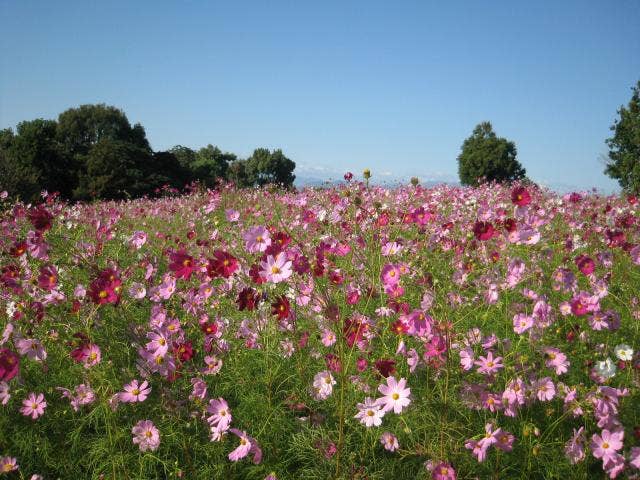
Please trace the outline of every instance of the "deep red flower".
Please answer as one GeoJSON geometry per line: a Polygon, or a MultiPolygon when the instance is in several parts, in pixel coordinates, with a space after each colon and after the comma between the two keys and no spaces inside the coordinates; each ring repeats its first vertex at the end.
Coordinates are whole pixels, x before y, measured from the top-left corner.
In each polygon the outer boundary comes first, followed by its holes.
{"type": "Polygon", "coordinates": [[[266,278],[260,275],[261,267],[257,264],[253,264],[250,269],[249,271],[249,275],[253,282],[258,285],[266,282],[266,278]]]}
{"type": "Polygon", "coordinates": [[[236,258],[230,254],[221,250],[216,250],[213,254],[213,258],[208,260],[207,269],[209,276],[213,278],[218,277],[229,278],[238,268],[238,262],[236,258]]]}
{"type": "Polygon", "coordinates": [[[169,267],[175,274],[176,278],[182,278],[188,280],[196,268],[194,260],[192,256],[188,255],[184,249],[178,251],[170,254],[170,262],[169,267]]]}
{"type": "Polygon", "coordinates": [[[380,359],[375,361],[374,365],[377,371],[385,378],[395,374],[396,370],[395,366],[396,364],[395,360],[391,359],[380,359]]]}
{"type": "Polygon", "coordinates": [[[40,232],[44,232],[51,229],[53,216],[44,206],[40,205],[31,209],[30,209],[27,215],[30,221],[36,230],[40,232]]]}
{"type": "Polygon", "coordinates": [[[525,206],[531,204],[531,197],[527,189],[521,186],[518,186],[513,189],[511,193],[511,199],[514,204],[520,206],[525,206]]]}
{"type": "Polygon", "coordinates": [[[38,277],[38,286],[43,289],[47,291],[51,291],[57,286],[58,282],[58,275],[57,271],[55,267],[51,265],[47,265],[40,268],[40,273],[38,277]]]}
{"type": "Polygon", "coordinates": [[[496,232],[493,226],[490,222],[485,222],[477,221],[473,227],[473,231],[476,239],[483,241],[489,240],[493,237],[496,232]]]}
{"type": "Polygon", "coordinates": [[[259,295],[254,288],[246,287],[239,292],[236,302],[240,311],[245,310],[254,310],[259,300],[259,295]]]}
{"type": "Polygon", "coordinates": [[[396,334],[398,335],[402,335],[407,333],[409,329],[409,326],[405,323],[400,320],[395,320],[390,326],[391,330],[396,334]]]}
{"type": "Polygon", "coordinates": [[[353,177],[353,173],[351,172],[346,172],[344,175],[344,177],[345,181],[349,182],[351,181],[353,177]]]}
{"type": "Polygon", "coordinates": [[[2,348],[4,349],[0,349],[0,380],[4,381],[8,381],[15,377],[18,374],[19,370],[20,359],[17,353],[7,348],[2,348]]]}
{"type": "Polygon", "coordinates": [[[12,256],[17,258],[18,257],[22,256],[27,250],[27,243],[24,241],[16,241],[12,247],[10,248],[9,253],[12,256]]]}
{"type": "Polygon", "coordinates": [[[271,313],[278,316],[278,319],[283,320],[287,319],[290,315],[291,311],[290,304],[289,300],[283,295],[276,299],[276,301],[271,304],[272,310],[271,308],[271,313]]]}
{"type": "Polygon", "coordinates": [[[115,270],[109,268],[102,271],[99,275],[90,285],[88,292],[88,294],[94,303],[99,305],[111,303],[112,304],[118,304],[120,299],[120,293],[122,282],[118,274],[115,270]]]}
{"type": "Polygon", "coordinates": [[[218,329],[217,324],[214,322],[204,322],[200,324],[200,326],[201,330],[207,335],[213,335],[217,333],[218,329]]]}
{"type": "Polygon", "coordinates": [[[265,255],[273,255],[274,257],[281,252],[290,244],[291,240],[290,236],[283,232],[275,232],[271,237],[271,245],[264,251],[265,255]]]}
{"type": "Polygon", "coordinates": [[[174,355],[182,362],[188,361],[193,357],[194,353],[192,346],[192,342],[188,341],[183,343],[174,343],[173,348],[174,355]]]}
{"type": "Polygon", "coordinates": [[[510,233],[516,231],[517,229],[517,225],[516,221],[512,218],[508,218],[504,220],[503,225],[506,231],[510,233]]]}
{"type": "Polygon", "coordinates": [[[325,354],[325,362],[328,369],[336,373],[340,373],[342,370],[342,365],[338,356],[334,354],[330,353],[326,353],[328,354],[325,354]]]}

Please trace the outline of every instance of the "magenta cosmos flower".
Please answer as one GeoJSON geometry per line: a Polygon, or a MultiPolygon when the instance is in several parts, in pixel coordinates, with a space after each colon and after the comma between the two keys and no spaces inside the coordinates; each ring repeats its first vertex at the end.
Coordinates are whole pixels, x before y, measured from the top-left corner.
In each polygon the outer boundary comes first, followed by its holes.
{"type": "Polygon", "coordinates": [[[135,379],[128,384],[124,386],[124,392],[120,392],[118,395],[121,402],[128,403],[143,402],[147,398],[151,391],[151,387],[149,387],[148,382],[144,380],[141,384],[135,379]]]}
{"type": "Polygon", "coordinates": [[[28,396],[22,403],[23,407],[19,411],[25,416],[30,416],[34,420],[43,415],[47,404],[42,393],[36,394],[32,392],[28,396]]]}
{"type": "Polygon", "coordinates": [[[411,403],[409,396],[411,392],[409,388],[405,388],[406,384],[406,379],[402,378],[398,381],[392,375],[386,378],[387,385],[380,385],[378,389],[384,396],[376,400],[377,404],[382,406],[383,410],[386,412],[393,409],[394,413],[398,414],[411,403]]]}
{"type": "Polygon", "coordinates": [[[132,432],[134,436],[133,439],[133,443],[139,445],[139,449],[143,452],[149,450],[154,451],[160,446],[160,433],[151,420],[141,420],[133,427],[132,432]]]}
{"type": "Polygon", "coordinates": [[[262,271],[260,273],[268,282],[278,283],[290,277],[292,273],[291,266],[292,268],[292,262],[287,259],[285,254],[281,252],[282,253],[277,254],[275,258],[271,255],[268,255],[266,261],[261,262],[262,271]]]}

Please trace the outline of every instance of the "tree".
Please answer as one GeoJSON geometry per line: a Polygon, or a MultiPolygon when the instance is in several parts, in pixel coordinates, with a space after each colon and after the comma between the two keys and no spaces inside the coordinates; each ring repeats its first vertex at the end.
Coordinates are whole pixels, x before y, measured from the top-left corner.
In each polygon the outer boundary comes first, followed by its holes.
{"type": "Polygon", "coordinates": [[[459,176],[462,184],[475,186],[484,181],[507,182],[525,178],[526,171],[516,159],[517,152],[515,144],[504,138],[497,137],[493,130],[490,122],[482,122],[475,127],[471,136],[464,141],[461,153],[458,157],[459,176]]]}
{"type": "Polygon", "coordinates": [[[153,189],[167,185],[179,189],[184,188],[191,180],[192,175],[190,169],[182,165],[174,153],[168,151],[163,152],[153,152],[151,164],[143,166],[143,170],[146,171],[147,178],[147,182],[150,186],[153,189]]]}
{"type": "Polygon", "coordinates": [[[149,178],[152,162],[151,154],[146,149],[129,142],[102,138],[94,145],[86,156],[86,170],[80,175],[78,188],[74,191],[74,196],[79,199],[121,199],[132,198],[152,192],[155,187],[159,186],[155,180],[149,178]]]}
{"type": "Polygon", "coordinates": [[[293,172],[295,168],[295,162],[286,157],[280,149],[271,152],[265,148],[259,148],[254,150],[253,154],[246,160],[246,175],[249,182],[260,186],[271,183],[288,187],[292,186],[295,179],[293,172]]]}
{"type": "Polygon", "coordinates": [[[195,160],[192,164],[192,173],[194,178],[200,181],[209,187],[214,187],[218,180],[226,180],[229,164],[237,159],[235,154],[226,152],[224,153],[217,147],[210,144],[205,147],[201,148],[196,154],[195,160]]]}
{"type": "Polygon", "coordinates": [[[228,179],[234,183],[238,187],[248,187],[252,186],[252,182],[247,173],[247,160],[236,160],[229,165],[228,175],[228,179]]]}
{"type": "Polygon", "coordinates": [[[627,107],[621,106],[618,111],[619,117],[610,128],[614,133],[613,137],[606,140],[609,149],[609,160],[604,172],[612,178],[616,179],[625,191],[636,193],[640,193],[640,80],[632,89],[632,97],[627,107]]]}
{"type": "Polygon", "coordinates": [[[9,130],[3,131],[0,148],[3,152],[2,157],[2,182],[13,196],[20,196],[24,200],[31,201],[37,199],[41,190],[45,189],[51,192],[56,191],[60,192],[63,197],[69,198],[75,185],[73,172],[57,140],[57,123],[52,120],[37,119],[30,121],[25,121],[18,124],[16,136],[9,130]]]}

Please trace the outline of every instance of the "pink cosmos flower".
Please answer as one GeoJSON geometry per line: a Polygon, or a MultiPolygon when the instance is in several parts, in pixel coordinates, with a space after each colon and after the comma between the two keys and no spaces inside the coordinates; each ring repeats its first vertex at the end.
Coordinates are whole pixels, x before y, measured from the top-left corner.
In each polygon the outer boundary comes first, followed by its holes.
{"type": "Polygon", "coordinates": [[[369,397],[366,397],[364,403],[357,403],[358,413],[353,417],[360,420],[360,423],[364,424],[366,427],[379,426],[381,425],[385,412],[381,407],[381,405],[377,404],[375,400],[369,397]]]}
{"type": "Polygon", "coordinates": [[[229,454],[228,458],[232,461],[237,461],[245,457],[249,454],[254,455],[252,460],[254,464],[260,464],[262,457],[262,452],[256,440],[246,434],[246,432],[233,428],[229,431],[240,438],[240,444],[236,449],[229,454]]]}
{"type": "Polygon", "coordinates": [[[133,438],[133,443],[139,445],[140,451],[144,452],[149,450],[154,451],[160,446],[160,435],[159,431],[155,426],[151,420],[141,420],[132,428],[133,438]]]}
{"type": "Polygon", "coordinates": [[[394,413],[400,414],[404,408],[408,406],[411,402],[409,398],[410,393],[411,393],[409,388],[405,388],[406,384],[406,379],[402,378],[398,381],[392,376],[388,376],[386,379],[387,384],[379,385],[378,390],[384,396],[377,399],[376,403],[382,406],[383,410],[386,412],[393,409],[394,413]]]}
{"type": "Polygon", "coordinates": [[[270,232],[263,226],[255,226],[246,231],[243,235],[245,242],[245,248],[251,253],[264,252],[271,244],[270,232]]]}
{"type": "Polygon", "coordinates": [[[61,391],[63,397],[68,398],[72,407],[74,411],[79,411],[80,406],[90,404],[94,402],[96,398],[95,393],[89,385],[82,384],[75,387],[73,393],[69,390],[65,388],[58,387],[57,390],[61,391]]]}
{"type": "Polygon", "coordinates": [[[237,210],[233,209],[225,209],[225,214],[227,221],[231,222],[235,222],[239,220],[240,214],[237,210]]]}
{"type": "Polygon", "coordinates": [[[9,384],[3,381],[0,381],[0,404],[5,405],[7,404],[11,396],[9,392],[9,384]]]}
{"type": "Polygon", "coordinates": [[[17,471],[19,469],[19,465],[17,463],[17,459],[14,457],[5,456],[0,458],[0,474],[4,473],[7,474],[13,471],[17,471]]]}
{"type": "Polygon", "coordinates": [[[581,427],[577,430],[573,428],[573,435],[570,440],[566,443],[564,451],[569,460],[572,464],[576,464],[583,461],[585,458],[584,444],[585,442],[584,427],[581,427]]]}
{"type": "Polygon", "coordinates": [[[207,412],[212,415],[207,417],[207,421],[212,428],[216,427],[221,430],[226,430],[231,423],[232,419],[231,410],[225,400],[221,397],[217,399],[211,399],[207,408],[207,412]]]}
{"type": "Polygon", "coordinates": [[[460,364],[463,370],[467,371],[472,369],[474,364],[474,353],[472,347],[467,347],[459,351],[460,360],[460,364]]]}
{"type": "Polygon", "coordinates": [[[146,380],[139,384],[138,380],[134,379],[128,384],[124,385],[124,392],[119,392],[119,400],[124,403],[128,403],[143,402],[147,398],[151,391],[151,388],[146,380]]]}
{"type": "Polygon", "coordinates": [[[143,231],[135,231],[129,241],[132,246],[133,246],[137,249],[139,249],[146,243],[147,239],[147,234],[143,231]]]}
{"type": "Polygon", "coordinates": [[[490,350],[486,356],[479,356],[479,359],[473,363],[478,366],[477,372],[486,375],[493,375],[505,366],[501,362],[503,358],[499,356],[494,358],[493,354],[490,350]]]}
{"type": "Polygon", "coordinates": [[[85,368],[89,368],[97,364],[101,361],[101,351],[99,347],[95,344],[86,344],[82,349],[81,353],[82,357],[82,361],[85,368]]]}
{"type": "Polygon", "coordinates": [[[39,340],[35,339],[28,339],[22,338],[16,341],[16,346],[19,353],[24,356],[26,355],[29,359],[36,361],[41,362],[47,358],[47,354],[45,350],[39,340]]]}
{"type": "Polygon", "coordinates": [[[610,431],[605,429],[601,431],[601,435],[593,434],[590,446],[594,457],[602,460],[605,465],[609,462],[613,460],[618,450],[622,449],[623,445],[624,430],[610,431]]]}
{"type": "Polygon", "coordinates": [[[455,470],[449,463],[441,462],[434,466],[432,472],[432,480],[457,480],[457,475],[455,470]]]}
{"type": "Polygon", "coordinates": [[[533,318],[523,313],[518,313],[513,318],[513,328],[515,333],[521,334],[530,329],[533,325],[533,318]]]}
{"type": "Polygon", "coordinates": [[[541,401],[548,401],[552,400],[555,396],[556,392],[555,386],[552,380],[548,377],[545,377],[535,382],[532,388],[536,393],[537,398],[541,401]]]}
{"type": "Polygon", "coordinates": [[[385,450],[393,452],[399,448],[399,444],[398,440],[396,436],[389,432],[384,432],[380,438],[380,443],[384,446],[385,450]]]}
{"type": "Polygon", "coordinates": [[[313,395],[316,400],[324,400],[331,395],[333,390],[333,386],[336,382],[331,374],[328,370],[326,370],[316,374],[314,377],[313,386],[313,395]]]}
{"type": "Polygon", "coordinates": [[[554,369],[557,375],[561,375],[567,372],[569,367],[570,363],[567,359],[566,355],[562,353],[559,349],[552,347],[548,347],[543,350],[547,358],[545,362],[546,366],[554,369]]]}
{"type": "Polygon", "coordinates": [[[23,407],[19,411],[25,416],[31,416],[32,420],[36,419],[44,414],[44,411],[47,406],[43,393],[37,394],[32,392],[28,396],[22,403],[23,407]]]}
{"type": "Polygon", "coordinates": [[[630,451],[630,457],[629,464],[635,468],[636,469],[640,470],[640,447],[632,447],[630,451]]]}
{"type": "Polygon", "coordinates": [[[381,271],[381,279],[385,287],[392,287],[398,284],[401,275],[400,270],[397,265],[393,264],[386,264],[381,271]]]}
{"type": "Polygon", "coordinates": [[[260,275],[268,281],[275,283],[278,283],[290,277],[292,273],[291,266],[292,268],[292,262],[288,260],[284,252],[281,252],[276,255],[275,259],[272,255],[268,255],[266,261],[260,263],[262,268],[260,275]]]}

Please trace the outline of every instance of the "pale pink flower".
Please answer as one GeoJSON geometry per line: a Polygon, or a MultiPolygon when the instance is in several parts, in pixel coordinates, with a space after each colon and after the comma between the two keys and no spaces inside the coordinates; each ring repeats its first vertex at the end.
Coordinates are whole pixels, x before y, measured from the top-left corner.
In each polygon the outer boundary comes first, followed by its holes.
{"type": "Polygon", "coordinates": [[[393,452],[399,448],[399,443],[397,437],[390,432],[384,432],[380,438],[380,443],[384,446],[385,450],[393,452]]]}
{"type": "Polygon", "coordinates": [[[543,350],[547,358],[545,362],[546,366],[554,369],[556,374],[559,375],[566,373],[570,364],[570,363],[567,359],[566,355],[562,353],[559,349],[552,347],[548,347],[543,350]]]}
{"type": "Polygon", "coordinates": [[[11,396],[9,392],[9,387],[8,383],[4,381],[0,381],[0,404],[5,405],[7,404],[11,396]]]}
{"type": "Polygon", "coordinates": [[[393,409],[394,413],[400,414],[404,408],[408,406],[411,402],[410,397],[410,388],[405,388],[407,379],[401,378],[398,382],[393,375],[386,378],[387,385],[379,385],[378,390],[384,396],[377,399],[376,403],[382,406],[383,410],[386,412],[393,409]]]}
{"type": "Polygon", "coordinates": [[[260,263],[262,268],[260,273],[268,282],[278,283],[290,277],[292,273],[291,266],[292,268],[292,263],[289,259],[288,261],[285,252],[281,252],[276,255],[275,259],[272,255],[268,255],[266,261],[260,263]]]}
{"type": "Polygon", "coordinates": [[[32,420],[34,420],[43,415],[46,407],[47,407],[47,403],[42,393],[36,394],[32,392],[28,396],[22,403],[23,407],[19,411],[25,416],[31,416],[32,420]]]}
{"type": "Polygon", "coordinates": [[[14,457],[5,456],[0,458],[0,474],[7,474],[11,472],[19,469],[19,465],[17,463],[17,459],[14,457]]]}
{"type": "Polygon", "coordinates": [[[232,418],[231,410],[225,400],[221,397],[217,399],[211,399],[207,408],[207,412],[211,415],[207,419],[207,421],[212,428],[216,427],[221,430],[225,430],[231,424],[232,418]]]}
{"type": "Polygon", "coordinates": [[[556,392],[555,386],[552,380],[548,376],[536,381],[532,388],[536,393],[537,398],[541,401],[548,401],[552,400],[555,396],[556,392]]]}
{"type": "Polygon", "coordinates": [[[151,391],[151,388],[146,380],[139,384],[138,380],[134,379],[128,384],[123,387],[124,391],[119,393],[119,400],[124,403],[130,403],[143,402],[147,398],[151,391]]]}
{"type": "Polygon", "coordinates": [[[569,459],[572,464],[576,464],[583,461],[585,458],[584,442],[585,443],[584,427],[581,427],[577,430],[573,428],[573,435],[569,441],[565,444],[565,448],[564,450],[565,454],[569,459]]]}
{"type": "Polygon", "coordinates": [[[333,391],[333,387],[336,383],[331,373],[327,370],[317,373],[314,377],[313,386],[313,395],[316,400],[324,400],[330,396],[333,391]]]}
{"type": "Polygon", "coordinates": [[[623,445],[624,430],[610,431],[605,429],[601,431],[601,435],[593,434],[590,446],[594,457],[602,460],[604,464],[608,463],[616,455],[618,450],[622,449],[623,445]]]}
{"type": "Polygon", "coordinates": [[[271,244],[270,232],[263,226],[255,226],[246,231],[243,235],[246,250],[251,253],[264,252],[271,244]]]}
{"type": "Polygon", "coordinates": [[[149,450],[154,451],[160,446],[160,435],[159,431],[155,426],[151,420],[141,420],[132,428],[133,438],[133,443],[139,446],[140,451],[144,452],[149,450]]]}
{"type": "Polygon", "coordinates": [[[234,428],[233,428],[229,430],[240,439],[240,443],[238,447],[229,454],[228,457],[231,461],[237,461],[245,457],[251,453],[253,454],[253,463],[258,464],[261,462],[262,452],[256,441],[245,432],[234,428]]]}
{"type": "Polygon", "coordinates": [[[135,231],[129,241],[131,245],[137,249],[139,249],[146,243],[147,239],[147,234],[143,231],[135,231]]]}
{"type": "Polygon", "coordinates": [[[20,338],[16,343],[16,347],[21,355],[26,355],[30,359],[36,361],[41,362],[47,358],[47,354],[39,340],[35,339],[30,339],[20,338]]]}
{"type": "Polygon", "coordinates": [[[490,350],[486,356],[479,356],[478,359],[473,363],[478,366],[477,372],[486,375],[493,375],[505,366],[501,362],[503,358],[499,356],[494,358],[493,354],[490,350]]]}
{"type": "Polygon", "coordinates": [[[364,424],[366,427],[379,426],[381,425],[385,412],[375,400],[369,397],[365,397],[364,403],[357,403],[358,413],[353,417],[360,420],[360,423],[364,424]]]}

